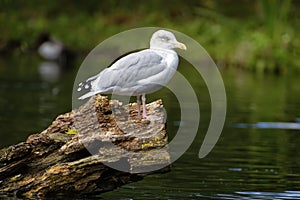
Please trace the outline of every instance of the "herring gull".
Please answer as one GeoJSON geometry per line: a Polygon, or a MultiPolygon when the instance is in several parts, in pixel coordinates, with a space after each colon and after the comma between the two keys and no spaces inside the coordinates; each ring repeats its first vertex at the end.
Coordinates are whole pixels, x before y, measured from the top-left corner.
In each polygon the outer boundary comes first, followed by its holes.
{"type": "Polygon", "coordinates": [[[118,60],[108,68],[105,69],[98,74],[87,79],[86,81],[79,83],[77,91],[86,91],[87,93],[77,99],[84,99],[97,94],[114,94],[132,96],[137,96],[138,119],[141,120],[140,99],[142,95],[143,117],[147,119],[146,108],[146,94],[152,93],[158,90],[167,84],[176,72],[178,65],[178,56],[174,49],[177,48],[186,50],[186,46],[184,44],[177,41],[173,33],[163,30],[159,30],[152,34],[150,42],[150,48],[126,55],[118,60]]]}

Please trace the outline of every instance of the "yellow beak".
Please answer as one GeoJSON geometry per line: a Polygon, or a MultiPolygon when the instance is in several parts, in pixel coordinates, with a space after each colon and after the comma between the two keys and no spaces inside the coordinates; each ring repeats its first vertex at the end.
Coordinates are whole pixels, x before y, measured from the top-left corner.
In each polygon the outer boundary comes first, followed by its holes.
{"type": "Polygon", "coordinates": [[[184,50],[186,50],[187,49],[185,44],[178,42],[175,44],[177,48],[184,50]]]}

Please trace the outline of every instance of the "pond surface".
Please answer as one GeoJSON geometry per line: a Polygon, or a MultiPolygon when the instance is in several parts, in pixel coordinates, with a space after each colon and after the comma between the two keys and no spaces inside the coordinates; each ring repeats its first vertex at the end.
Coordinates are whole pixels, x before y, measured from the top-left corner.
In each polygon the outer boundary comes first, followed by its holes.
{"type": "MultiPolygon", "coordinates": [[[[95,196],[91,199],[300,199],[300,131],[279,126],[262,128],[250,125],[262,122],[299,122],[300,108],[300,90],[299,79],[297,75],[287,75],[282,77],[270,76],[261,76],[237,70],[220,70],[226,87],[228,106],[226,123],[220,139],[210,154],[202,159],[198,159],[198,153],[207,129],[210,117],[210,99],[205,85],[202,79],[193,75],[191,67],[186,63],[181,63],[179,70],[182,74],[189,78],[198,96],[201,113],[200,127],[196,139],[187,152],[173,164],[171,172],[164,174],[156,174],[147,177],[142,181],[126,185],[114,191],[95,196]],[[235,126],[243,123],[243,127],[235,126]]],[[[71,110],[71,99],[73,83],[77,69],[83,60],[79,60],[73,64],[74,68],[62,70],[53,63],[46,63],[36,57],[22,55],[9,58],[0,58],[0,131],[0,148],[26,140],[29,134],[41,132],[49,125],[57,115],[71,110]]],[[[164,89],[148,96],[148,102],[162,97],[168,115],[168,132],[171,140],[177,132],[180,116],[178,103],[168,89],[164,89]]]]}

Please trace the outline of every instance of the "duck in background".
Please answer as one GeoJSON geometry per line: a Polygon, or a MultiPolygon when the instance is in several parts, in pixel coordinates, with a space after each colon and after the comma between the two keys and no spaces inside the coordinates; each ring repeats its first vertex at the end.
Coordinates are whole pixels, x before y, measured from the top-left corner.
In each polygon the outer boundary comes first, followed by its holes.
{"type": "Polygon", "coordinates": [[[38,47],[37,46],[38,53],[42,58],[49,61],[53,61],[57,62],[60,66],[65,67],[67,67],[75,57],[73,52],[67,48],[66,47],[62,41],[57,38],[53,37],[52,37],[47,33],[42,33],[39,37],[37,41],[38,47]]]}
{"type": "Polygon", "coordinates": [[[69,69],[73,67],[73,62],[75,58],[75,53],[67,49],[63,42],[57,38],[49,36],[51,35],[47,33],[41,33],[36,42],[36,47],[38,54],[45,60],[39,64],[39,72],[42,79],[48,82],[55,82],[59,80],[59,78],[64,71],[69,69]]]}
{"type": "Polygon", "coordinates": [[[57,38],[53,37],[52,37],[47,33],[42,33],[38,38],[36,44],[37,51],[40,56],[45,60],[39,64],[39,72],[42,79],[48,82],[56,82],[64,71],[69,69],[72,68],[72,65],[75,58],[75,54],[67,48],[66,47],[62,41],[57,38]]]}

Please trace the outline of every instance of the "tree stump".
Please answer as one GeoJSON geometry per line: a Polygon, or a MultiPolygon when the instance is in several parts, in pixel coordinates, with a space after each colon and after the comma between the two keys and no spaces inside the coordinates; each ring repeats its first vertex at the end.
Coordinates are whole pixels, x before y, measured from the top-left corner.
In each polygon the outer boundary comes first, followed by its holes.
{"type": "Polygon", "coordinates": [[[111,190],[128,183],[140,180],[145,176],[152,173],[165,172],[169,170],[170,158],[167,149],[167,138],[164,120],[164,114],[161,100],[147,104],[147,113],[155,117],[150,120],[137,120],[137,103],[122,106],[118,100],[109,100],[106,96],[96,95],[79,108],[57,117],[47,129],[38,134],[30,135],[26,141],[0,150],[0,193],[22,197],[33,198],[57,195],[67,195],[96,194],[111,190]]]}

